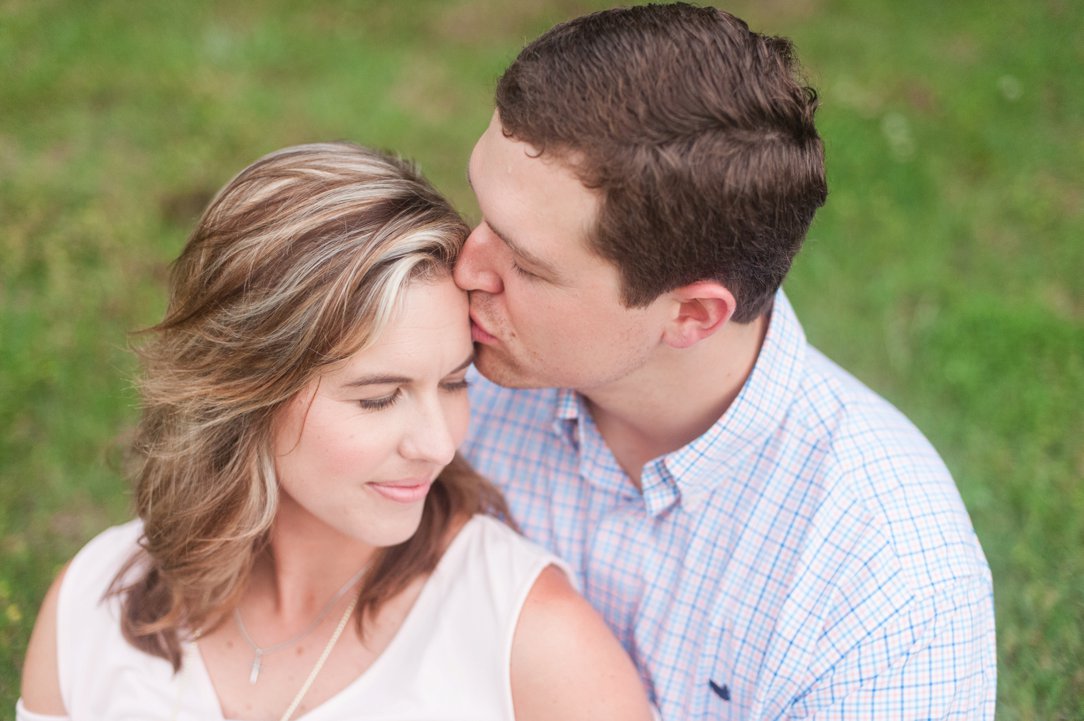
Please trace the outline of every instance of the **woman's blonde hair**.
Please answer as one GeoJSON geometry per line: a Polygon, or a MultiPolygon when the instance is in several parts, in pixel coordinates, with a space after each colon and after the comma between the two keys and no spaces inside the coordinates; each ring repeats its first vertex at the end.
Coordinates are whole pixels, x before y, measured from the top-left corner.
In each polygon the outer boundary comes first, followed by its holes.
{"type": "MultiPolygon", "coordinates": [[[[263,157],[236,176],[213,198],[171,272],[169,305],[163,322],[145,331],[151,338],[141,346],[143,414],[134,443],[136,508],[143,523],[141,549],[118,576],[111,591],[123,598],[123,631],[132,645],[180,666],[180,639],[215,628],[234,607],[276,515],[278,488],[272,455],[272,422],[278,411],[325,368],[374,343],[395,311],[409,282],[448,275],[469,230],[460,217],[411,165],[399,159],[345,142],[290,147],[263,157]]],[[[379,551],[361,588],[359,623],[412,579],[436,566],[446,529],[453,518],[478,512],[507,513],[499,493],[458,458],[443,472],[427,498],[419,531],[406,543],[379,551]]]]}

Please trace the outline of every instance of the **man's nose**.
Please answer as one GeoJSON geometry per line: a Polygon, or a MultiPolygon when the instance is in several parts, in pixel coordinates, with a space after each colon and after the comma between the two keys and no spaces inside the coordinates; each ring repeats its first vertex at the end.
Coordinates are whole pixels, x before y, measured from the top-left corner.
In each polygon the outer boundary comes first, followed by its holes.
{"type": "Polygon", "coordinates": [[[480,291],[491,294],[500,293],[503,287],[500,275],[495,269],[496,256],[500,251],[499,242],[485,224],[481,223],[471,232],[459,254],[453,273],[454,282],[462,289],[468,291],[480,291]]]}

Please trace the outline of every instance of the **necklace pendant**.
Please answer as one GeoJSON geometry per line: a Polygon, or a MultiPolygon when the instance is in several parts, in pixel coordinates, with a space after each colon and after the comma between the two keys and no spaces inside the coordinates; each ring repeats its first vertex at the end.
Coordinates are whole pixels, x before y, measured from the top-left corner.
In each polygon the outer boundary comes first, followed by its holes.
{"type": "Polygon", "coordinates": [[[262,663],[262,654],[257,653],[254,658],[250,672],[249,682],[252,686],[257,682],[260,674],[262,663]]]}

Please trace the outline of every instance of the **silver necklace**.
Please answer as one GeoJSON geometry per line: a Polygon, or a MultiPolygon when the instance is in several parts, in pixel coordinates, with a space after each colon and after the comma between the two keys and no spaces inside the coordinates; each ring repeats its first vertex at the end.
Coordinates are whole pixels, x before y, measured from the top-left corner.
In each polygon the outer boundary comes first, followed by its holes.
{"type": "Polygon", "coordinates": [[[313,683],[328,659],[332,650],[338,641],[348,621],[355,610],[358,600],[356,595],[351,601],[340,620],[336,628],[306,680],[295,696],[293,700],[281,717],[280,721],[289,721],[295,711],[311,688],[313,683]]]}
{"type": "Polygon", "coordinates": [[[234,618],[239,631],[243,639],[249,646],[254,654],[249,679],[250,684],[255,684],[258,680],[263,665],[263,657],[293,645],[314,631],[332,610],[337,602],[357,583],[368,568],[367,563],[345,583],[329,600],[309,625],[300,632],[285,640],[266,647],[259,646],[251,637],[244,623],[239,607],[234,609],[234,618]]]}

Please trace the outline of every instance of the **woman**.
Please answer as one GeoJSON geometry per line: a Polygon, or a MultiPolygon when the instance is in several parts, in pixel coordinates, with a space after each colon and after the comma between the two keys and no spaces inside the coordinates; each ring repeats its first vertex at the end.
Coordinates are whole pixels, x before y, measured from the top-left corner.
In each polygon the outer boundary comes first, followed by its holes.
{"type": "Polygon", "coordinates": [[[447,203],[409,166],[347,143],[291,147],[261,159],[238,175],[213,199],[173,269],[168,312],[142,350],[144,411],[137,435],[136,521],[103,532],[76,556],[47,593],[26,656],[19,719],[329,719],[645,719],[651,716],[635,670],[597,615],[575,594],[556,560],[492,518],[506,512],[499,493],[454,456],[468,424],[465,374],[472,355],[465,294],[451,282],[450,271],[468,230],[447,203]]]}

